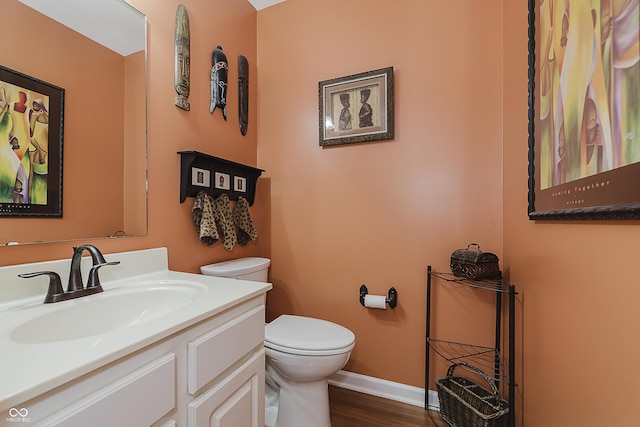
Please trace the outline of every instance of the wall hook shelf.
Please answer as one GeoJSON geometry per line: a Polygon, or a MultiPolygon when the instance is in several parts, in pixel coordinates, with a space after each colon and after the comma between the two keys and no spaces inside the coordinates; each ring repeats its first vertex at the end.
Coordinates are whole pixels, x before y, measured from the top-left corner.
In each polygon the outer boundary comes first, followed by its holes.
{"type": "Polygon", "coordinates": [[[230,200],[237,200],[241,196],[248,200],[249,205],[253,205],[257,180],[264,170],[231,161],[196,151],[179,151],[181,158],[180,185],[180,200],[182,204],[187,197],[196,197],[199,192],[203,191],[215,198],[222,194],[227,194],[230,200]]]}

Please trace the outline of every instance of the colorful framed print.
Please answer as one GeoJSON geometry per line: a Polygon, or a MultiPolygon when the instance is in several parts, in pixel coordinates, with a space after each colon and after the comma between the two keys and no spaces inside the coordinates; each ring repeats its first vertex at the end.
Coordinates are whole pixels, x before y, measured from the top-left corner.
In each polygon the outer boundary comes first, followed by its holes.
{"type": "Polygon", "coordinates": [[[640,97],[640,31],[638,19],[640,8],[638,1],[614,2],[607,0],[578,1],[560,0],[529,0],[529,141],[529,181],[528,214],[531,220],[571,220],[640,219],[640,97]]]}
{"type": "Polygon", "coordinates": [[[64,89],[7,68],[0,66],[0,216],[13,217],[62,217],[62,165],[64,89]]]}
{"type": "Polygon", "coordinates": [[[393,67],[385,68],[319,82],[319,146],[329,146],[362,142],[392,139],[394,135],[393,94],[393,67]]]}

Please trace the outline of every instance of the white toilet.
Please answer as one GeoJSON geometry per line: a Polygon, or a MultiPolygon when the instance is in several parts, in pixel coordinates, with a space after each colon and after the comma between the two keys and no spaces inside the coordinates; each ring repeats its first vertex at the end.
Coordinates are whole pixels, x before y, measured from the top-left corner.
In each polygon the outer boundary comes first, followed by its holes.
{"type": "MultiPolygon", "coordinates": [[[[267,427],[331,427],[328,393],[328,378],[340,370],[348,361],[355,342],[355,336],[350,330],[334,323],[320,319],[289,315],[282,315],[265,326],[266,379],[266,423],[267,427]]],[[[209,265],[201,267],[201,272],[206,275],[266,282],[270,260],[265,258],[249,257],[209,265]]]]}

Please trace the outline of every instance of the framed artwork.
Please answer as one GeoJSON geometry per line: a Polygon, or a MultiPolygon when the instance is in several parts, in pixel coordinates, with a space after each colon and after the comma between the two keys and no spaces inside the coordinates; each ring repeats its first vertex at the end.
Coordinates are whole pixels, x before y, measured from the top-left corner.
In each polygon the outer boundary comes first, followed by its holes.
{"type": "Polygon", "coordinates": [[[38,217],[62,217],[62,165],[64,89],[7,68],[0,66],[0,216],[15,217],[29,216],[38,217]]]}
{"type": "Polygon", "coordinates": [[[614,2],[607,0],[577,1],[529,0],[529,85],[529,183],[528,210],[529,218],[535,220],[569,220],[640,219],[640,31],[638,19],[640,13],[638,1],[614,2]]]}
{"type": "Polygon", "coordinates": [[[247,191],[247,182],[246,178],[238,176],[234,176],[234,191],[244,193],[247,191]]]}
{"type": "Polygon", "coordinates": [[[392,139],[394,134],[393,95],[393,67],[385,68],[319,82],[319,146],[329,146],[361,142],[392,139]]]}
{"type": "Polygon", "coordinates": [[[210,171],[205,169],[193,167],[191,177],[191,185],[201,187],[206,187],[206,188],[210,187],[210,171]]]}
{"type": "Polygon", "coordinates": [[[219,172],[215,172],[215,176],[214,187],[217,189],[226,190],[230,190],[230,175],[228,174],[223,173],[219,172]]]}

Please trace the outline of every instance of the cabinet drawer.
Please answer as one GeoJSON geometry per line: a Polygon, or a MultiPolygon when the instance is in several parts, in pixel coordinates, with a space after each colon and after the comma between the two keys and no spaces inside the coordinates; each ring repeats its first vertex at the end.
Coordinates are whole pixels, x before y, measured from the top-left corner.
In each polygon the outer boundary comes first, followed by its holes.
{"type": "Polygon", "coordinates": [[[187,411],[187,427],[229,426],[240,427],[264,427],[264,349],[261,349],[230,375],[226,376],[222,381],[189,403],[187,411]]]}
{"type": "Polygon", "coordinates": [[[263,304],[246,312],[228,322],[188,343],[187,349],[188,357],[188,392],[194,396],[200,389],[230,367],[258,345],[263,345],[264,339],[264,328],[265,310],[263,304]]]}
{"type": "Polygon", "coordinates": [[[101,426],[138,427],[152,424],[175,408],[175,386],[176,358],[175,354],[170,353],[142,367],[109,385],[86,397],[70,407],[53,415],[38,425],[72,427],[101,426]]]}

